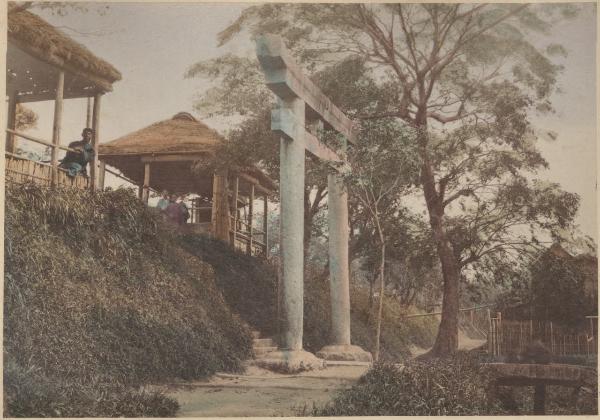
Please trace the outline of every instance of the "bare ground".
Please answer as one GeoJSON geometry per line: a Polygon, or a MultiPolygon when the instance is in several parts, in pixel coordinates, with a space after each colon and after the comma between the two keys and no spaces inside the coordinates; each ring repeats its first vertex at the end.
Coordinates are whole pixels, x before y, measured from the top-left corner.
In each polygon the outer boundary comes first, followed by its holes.
{"type": "Polygon", "coordinates": [[[351,386],[367,370],[369,366],[331,366],[321,370],[306,372],[294,375],[277,374],[251,365],[245,375],[229,375],[219,374],[204,382],[189,382],[172,384],[167,387],[166,394],[176,399],[180,405],[179,417],[204,417],[253,416],[301,416],[304,409],[311,411],[313,404],[322,405],[330,400],[338,389],[351,386]]]}
{"type": "MultiPolygon", "coordinates": [[[[338,390],[349,387],[368,370],[368,366],[343,366],[336,365],[320,370],[305,372],[293,375],[278,374],[255,366],[249,366],[244,375],[218,374],[206,381],[173,383],[163,389],[167,395],[176,399],[181,407],[177,417],[258,417],[281,416],[302,416],[304,410],[310,411],[315,404],[321,406],[329,402],[338,390]]],[[[459,332],[459,349],[469,350],[484,344],[485,340],[472,339],[459,332]]],[[[411,350],[414,357],[429,350],[414,346],[411,350]]]]}

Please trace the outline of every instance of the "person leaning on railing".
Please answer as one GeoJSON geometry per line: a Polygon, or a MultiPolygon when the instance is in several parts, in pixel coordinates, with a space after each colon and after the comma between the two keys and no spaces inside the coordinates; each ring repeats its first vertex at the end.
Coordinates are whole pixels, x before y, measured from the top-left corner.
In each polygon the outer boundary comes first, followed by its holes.
{"type": "Polygon", "coordinates": [[[69,150],[61,162],[60,167],[68,171],[68,176],[73,177],[81,174],[87,177],[87,164],[92,161],[93,161],[95,153],[91,141],[94,134],[93,130],[89,128],[85,128],[82,132],[82,140],[72,142],[67,146],[75,151],[69,150]]]}

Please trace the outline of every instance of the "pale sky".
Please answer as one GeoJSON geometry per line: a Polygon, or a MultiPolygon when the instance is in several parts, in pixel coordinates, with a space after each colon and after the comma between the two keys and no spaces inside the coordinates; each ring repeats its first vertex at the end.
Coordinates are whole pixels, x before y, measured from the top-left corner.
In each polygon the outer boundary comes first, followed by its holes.
{"type": "MultiPolygon", "coordinates": [[[[207,84],[197,79],[184,79],[183,75],[189,66],[198,61],[216,57],[228,52],[241,55],[253,55],[253,46],[249,39],[240,37],[220,48],[216,47],[216,34],[235,19],[247,4],[179,3],[111,3],[106,15],[98,15],[93,9],[84,14],[73,10],[63,17],[35,9],[34,11],[55,26],[72,28],[78,32],[62,28],[67,34],[86,46],[96,55],[108,61],[122,73],[123,79],[115,84],[113,92],[103,97],[100,130],[101,142],[106,142],[155,122],[169,118],[181,111],[193,112],[193,98],[207,88],[207,84]]],[[[555,142],[542,141],[540,145],[543,154],[550,164],[550,169],[538,177],[561,183],[564,189],[580,194],[582,200],[577,222],[584,233],[597,238],[596,215],[596,47],[596,12],[594,4],[586,4],[578,19],[554,26],[550,41],[561,43],[567,48],[569,56],[561,62],[566,68],[559,81],[563,94],[554,95],[553,102],[557,110],[556,114],[542,118],[534,117],[534,122],[538,127],[558,132],[558,138],[555,142]]],[[[62,139],[63,144],[78,139],[85,121],[86,100],[66,100],[62,139]]],[[[30,133],[46,139],[51,138],[52,102],[31,105],[40,117],[38,128],[30,133]]],[[[221,131],[233,127],[233,122],[205,119],[204,122],[221,131]]]]}

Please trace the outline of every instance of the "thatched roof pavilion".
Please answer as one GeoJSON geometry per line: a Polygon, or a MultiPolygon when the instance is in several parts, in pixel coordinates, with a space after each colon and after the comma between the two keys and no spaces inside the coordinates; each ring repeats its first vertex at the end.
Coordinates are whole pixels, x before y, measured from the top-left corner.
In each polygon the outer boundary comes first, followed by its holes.
{"type": "Polygon", "coordinates": [[[75,41],[36,15],[25,10],[18,10],[9,4],[8,16],[7,81],[7,92],[11,94],[15,93],[20,103],[55,99],[56,91],[56,80],[60,69],[65,70],[64,91],[63,98],[78,98],[94,96],[97,92],[107,93],[112,90],[112,84],[121,79],[121,73],[107,62],[97,57],[84,46],[75,41]]]}
{"type": "MultiPolygon", "coordinates": [[[[26,10],[26,5],[8,4],[7,39],[7,78],[8,116],[6,146],[7,159],[23,159],[15,154],[17,138],[49,146],[52,152],[51,163],[49,170],[51,185],[61,184],[62,170],[58,167],[59,151],[67,149],[61,143],[61,132],[63,105],[65,99],[76,98],[88,98],[86,120],[81,122],[81,128],[90,126],[94,131],[92,144],[97,153],[99,141],[100,96],[111,91],[113,83],[121,79],[121,73],[107,62],[96,56],[84,46],[72,39],[36,15],[26,10]],[[35,138],[15,130],[17,107],[19,103],[35,102],[54,100],[54,115],[52,141],[35,138]]],[[[98,162],[97,157],[90,165],[90,180],[84,182],[93,190],[98,186],[98,162]]]]}
{"type": "MultiPolygon", "coordinates": [[[[200,166],[213,160],[218,147],[224,140],[218,133],[188,113],[181,112],[169,119],[161,121],[106,143],[100,145],[99,150],[100,159],[107,164],[118,169],[127,177],[141,185],[144,183],[144,173],[147,163],[149,167],[149,186],[157,190],[167,190],[176,194],[194,193],[204,196],[212,196],[212,171],[202,176],[202,171],[191,169],[195,165],[200,166]]],[[[272,180],[256,167],[234,170],[245,179],[255,179],[254,185],[259,189],[270,192],[275,191],[276,185],[272,180]]],[[[240,191],[248,193],[248,186],[241,186],[240,191]]]]}
{"type": "MultiPolygon", "coordinates": [[[[150,188],[160,191],[165,190],[173,194],[196,194],[204,199],[203,203],[210,202],[210,207],[201,207],[209,212],[197,222],[210,223],[209,231],[217,237],[235,244],[241,238],[245,238],[250,253],[255,243],[257,245],[256,235],[262,235],[264,240],[263,246],[267,246],[267,232],[259,232],[252,227],[255,196],[262,196],[264,207],[264,218],[263,225],[266,226],[266,219],[268,197],[276,190],[276,183],[256,167],[219,169],[215,174],[213,164],[218,148],[225,140],[215,131],[186,112],[181,112],[169,119],[158,122],[99,146],[99,158],[103,163],[116,168],[140,187],[140,197],[147,203],[150,188]],[[241,222],[238,218],[239,209],[248,207],[246,222],[241,222]],[[239,224],[247,225],[243,230],[239,224]]],[[[193,213],[192,222],[195,222],[193,213]]]]}

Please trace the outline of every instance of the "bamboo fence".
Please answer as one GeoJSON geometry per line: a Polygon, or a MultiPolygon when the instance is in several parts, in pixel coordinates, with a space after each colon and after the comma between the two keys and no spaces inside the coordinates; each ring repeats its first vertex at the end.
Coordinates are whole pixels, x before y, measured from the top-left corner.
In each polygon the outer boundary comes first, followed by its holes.
{"type": "Polygon", "coordinates": [[[597,355],[598,340],[597,335],[598,330],[597,323],[593,321],[594,317],[588,317],[592,322],[583,330],[577,330],[565,327],[549,321],[537,321],[533,320],[523,321],[512,321],[502,320],[501,313],[497,313],[495,317],[490,317],[489,324],[488,349],[489,353],[494,356],[502,356],[521,353],[527,345],[535,341],[540,341],[549,349],[554,356],[592,356],[597,355]]]}

